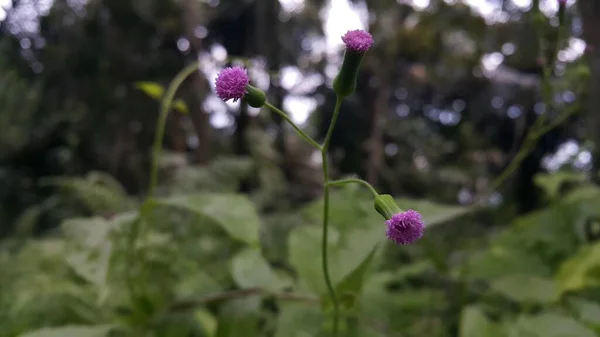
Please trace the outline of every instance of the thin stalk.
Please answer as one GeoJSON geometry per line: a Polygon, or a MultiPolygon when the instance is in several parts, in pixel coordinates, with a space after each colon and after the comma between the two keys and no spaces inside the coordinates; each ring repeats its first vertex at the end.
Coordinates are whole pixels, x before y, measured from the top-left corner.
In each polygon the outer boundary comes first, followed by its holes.
{"type": "MultiPolygon", "coordinates": [[[[555,48],[553,52],[552,57],[544,66],[540,85],[542,101],[547,111],[536,119],[534,123],[531,127],[517,153],[506,168],[500,174],[489,186],[486,190],[487,192],[481,195],[481,198],[476,198],[475,203],[479,202],[482,198],[487,196],[492,193],[503,184],[505,180],[511,176],[517,169],[521,163],[534,148],[536,146],[538,139],[568,118],[572,112],[568,111],[564,112],[557,120],[551,123],[545,123],[546,121],[548,112],[552,105],[552,89],[551,78],[552,72],[556,65],[557,58],[557,54],[560,48],[560,43],[564,40],[565,27],[561,26],[558,29],[558,36],[555,48]]],[[[544,45],[544,30],[535,25],[537,34],[540,41],[540,45],[544,45]]],[[[534,5],[534,11],[539,10],[534,5]]]]}
{"type": "MultiPolygon", "coordinates": [[[[169,85],[162,99],[155,132],[156,132],[152,149],[152,153],[149,184],[146,198],[140,207],[138,216],[132,224],[128,238],[127,264],[129,265],[126,278],[126,282],[131,296],[135,297],[137,293],[143,291],[136,286],[133,277],[134,270],[133,265],[136,263],[141,263],[143,268],[144,258],[141,253],[137,256],[136,251],[136,245],[144,231],[144,217],[148,211],[153,207],[151,202],[158,180],[158,165],[162,149],[162,143],[164,136],[166,123],[168,115],[171,109],[173,100],[176,92],[186,78],[198,70],[199,63],[194,62],[179,72],[169,85]]],[[[140,272],[143,276],[145,273],[144,268],[140,272]]]]}
{"type": "Polygon", "coordinates": [[[340,186],[347,184],[354,183],[360,184],[367,188],[373,195],[376,198],[379,194],[371,184],[364,180],[355,178],[347,178],[349,179],[345,179],[330,181],[327,182],[327,185],[331,187],[340,186]]]}
{"type": "Polygon", "coordinates": [[[321,150],[321,145],[316,142],[296,125],[286,113],[278,108],[267,102],[266,101],[265,106],[276,113],[282,118],[289,123],[299,136],[311,145],[318,150],[321,150]]]}
{"type": "Polygon", "coordinates": [[[186,78],[198,70],[199,63],[194,62],[179,72],[169,85],[162,100],[159,115],[156,126],[156,131],[152,151],[152,162],[150,172],[150,177],[147,198],[151,198],[153,196],[158,180],[158,165],[161,153],[162,153],[162,146],[167,118],[172,106],[173,99],[177,91],[186,78]]]}
{"type": "Polygon", "coordinates": [[[327,156],[327,152],[331,137],[336,124],[342,102],[342,98],[338,96],[336,99],[336,103],[332,118],[323,144],[320,148],[322,157],[322,165],[324,181],[324,196],[323,217],[322,240],[322,266],[324,278],[327,288],[330,297],[333,305],[333,331],[332,336],[337,337],[339,326],[339,303],[331,279],[329,272],[328,257],[328,240],[330,195],[329,190],[330,186],[329,181],[329,172],[327,156]]]}

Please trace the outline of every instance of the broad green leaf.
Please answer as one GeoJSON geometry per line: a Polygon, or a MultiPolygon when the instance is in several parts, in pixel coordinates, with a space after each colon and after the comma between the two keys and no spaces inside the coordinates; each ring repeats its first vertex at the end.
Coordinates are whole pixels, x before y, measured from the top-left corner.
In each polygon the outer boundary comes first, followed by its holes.
{"type": "Polygon", "coordinates": [[[153,82],[136,82],[135,87],[143,92],[152,98],[159,100],[163,97],[164,93],[164,88],[160,84],[153,82]]]}
{"type": "Polygon", "coordinates": [[[518,274],[524,274],[542,276],[550,276],[550,269],[537,256],[511,248],[510,249],[498,246],[490,249],[480,254],[474,255],[468,260],[465,269],[467,279],[493,280],[503,276],[518,274]]]}
{"type": "Polygon", "coordinates": [[[20,335],[19,337],[103,337],[108,336],[113,327],[108,325],[90,326],[77,326],[73,325],[71,326],[67,326],[55,328],[45,328],[25,333],[20,335]]]}
{"type": "Polygon", "coordinates": [[[577,253],[562,263],[556,276],[560,291],[563,293],[565,292],[581,290],[587,287],[591,287],[600,285],[600,243],[595,243],[594,245],[582,247],[577,253]]]}
{"type": "Polygon", "coordinates": [[[186,115],[189,114],[189,109],[187,105],[184,101],[180,99],[175,99],[172,104],[173,108],[177,110],[181,113],[186,115]]]}
{"type": "Polygon", "coordinates": [[[533,303],[547,304],[558,300],[558,294],[556,286],[553,280],[539,277],[533,275],[519,274],[505,276],[491,282],[491,289],[516,302],[533,303]]]}
{"type": "Polygon", "coordinates": [[[401,198],[396,200],[399,207],[404,210],[411,209],[418,211],[422,214],[423,220],[426,226],[430,227],[441,224],[467,214],[476,210],[476,208],[439,204],[424,200],[423,200],[401,198]]]}
{"type": "Polygon", "coordinates": [[[254,246],[258,246],[259,242],[259,235],[260,219],[254,206],[246,196],[234,194],[216,194],[203,194],[187,196],[181,196],[156,200],[157,205],[169,206],[190,211],[200,216],[208,218],[220,226],[233,238],[254,246]]]}
{"type": "MultiPolygon", "coordinates": [[[[335,286],[351,273],[368,258],[375,247],[385,236],[383,229],[371,225],[371,228],[365,227],[358,227],[354,229],[348,229],[343,236],[334,228],[330,228],[329,243],[329,265],[332,282],[335,286]]],[[[321,263],[321,242],[322,232],[320,227],[313,226],[296,228],[291,234],[289,239],[290,255],[290,260],[296,269],[303,283],[316,294],[321,295],[326,293],[326,288],[323,278],[321,263]]],[[[355,222],[361,222],[365,225],[374,221],[373,217],[359,219],[355,222]]]]}
{"type": "Polygon", "coordinates": [[[62,176],[41,178],[39,181],[42,186],[52,186],[61,188],[67,195],[72,196],[74,200],[86,207],[95,214],[99,214],[119,212],[125,211],[131,209],[132,203],[121,186],[115,187],[115,184],[107,184],[105,180],[98,179],[99,173],[92,172],[84,178],[76,177],[66,177],[62,176]]]}
{"type": "Polygon", "coordinates": [[[514,325],[510,326],[511,333],[510,337],[596,337],[596,334],[591,330],[577,321],[570,317],[552,313],[545,313],[532,317],[528,317],[524,316],[520,317],[514,325]]]}
{"type": "MultiPolygon", "coordinates": [[[[351,308],[355,306],[357,294],[360,294],[366,276],[369,270],[372,261],[375,255],[376,247],[367,258],[363,260],[361,264],[339,283],[336,287],[336,293],[342,305],[347,308],[351,308]]],[[[329,302],[329,296],[325,296],[325,300],[329,302]]]]}
{"type": "Polygon", "coordinates": [[[464,308],[461,314],[460,323],[459,337],[494,337],[501,336],[498,326],[494,323],[476,306],[469,306],[464,308]]]}
{"type": "Polygon", "coordinates": [[[109,233],[113,228],[111,223],[105,219],[100,217],[94,217],[90,218],[74,218],[65,220],[61,225],[62,232],[69,241],[75,243],[79,246],[89,248],[96,248],[106,243],[109,233]]]}
{"type": "Polygon", "coordinates": [[[568,172],[562,171],[554,173],[538,173],[534,178],[534,183],[545,191],[546,195],[552,199],[554,199],[558,197],[561,188],[564,184],[569,183],[576,183],[585,182],[586,178],[584,173],[578,172],[568,172]]]}
{"type": "Polygon", "coordinates": [[[221,306],[216,337],[254,337],[258,336],[259,319],[260,317],[259,313],[261,300],[259,296],[253,296],[244,298],[233,300],[221,306]]]}
{"type": "Polygon", "coordinates": [[[571,301],[572,307],[577,313],[578,318],[582,321],[597,327],[600,327],[600,303],[590,301],[581,299],[575,299],[571,301]]]}
{"type": "MultiPolygon", "coordinates": [[[[328,249],[329,273],[335,287],[362,264],[371,254],[378,243],[385,239],[385,224],[381,217],[373,208],[372,197],[363,191],[350,188],[344,188],[331,195],[330,206],[328,249]]],[[[305,286],[316,295],[323,295],[327,293],[322,270],[322,232],[323,200],[321,199],[306,207],[304,214],[308,222],[313,225],[298,227],[292,231],[288,241],[290,261],[300,276],[301,285],[305,286]]]]}
{"type": "Polygon", "coordinates": [[[231,272],[234,280],[239,287],[244,288],[259,288],[274,292],[280,291],[291,284],[277,275],[271,268],[258,249],[248,248],[238,253],[233,259],[231,272]]]}
{"type": "Polygon", "coordinates": [[[203,331],[207,337],[213,337],[216,335],[218,322],[217,321],[213,314],[212,314],[207,310],[201,309],[195,311],[194,315],[196,319],[200,324],[203,331]]]}
{"type": "Polygon", "coordinates": [[[287,303],[282,303],[281,311],[278,317],[277,329],[274,337],[317,337],[322,328],[323,320],[322,314],[318,307],[301,303],[295,303],[289,302],[287,303]]]}
{"type": "Polygon", "coordinates": [[[190,298],[203,296],[209,293],[214,292],[222,291],[224,286],[216,281],[209,275],[205,272],[201,270],[196,270],[181,276],[182,279],[173,287],[178,298],[190,298]]]}

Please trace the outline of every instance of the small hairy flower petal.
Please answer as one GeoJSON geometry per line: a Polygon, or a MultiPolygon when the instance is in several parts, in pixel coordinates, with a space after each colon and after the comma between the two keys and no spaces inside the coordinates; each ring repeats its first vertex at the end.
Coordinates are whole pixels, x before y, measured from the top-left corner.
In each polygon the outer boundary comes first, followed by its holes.
{"type": "Polygon", "coordinates": [[[225,102],[232,98],[234,102],[239,99],[243,98],[246,93],[246,88],[249,83],[249,78],[246,69],[239,67],[229,67],[222,70],[218,75],[215,82],[216,86],[216,95],[225,102]]]}
{"type": "Polygon", "coordinates": [[[343,36],[342,35],[342,40],[346,46],[346,48],[359,53],[365,53],[372,45],[374,41],[371,34],[365,31],[361,30],[355,30],[349,31],[343,36]]]}
{"type": "Polygon", "coordinates": [[[424,233],[424,224],[421,218],[421,214],[419,212],[412,210],[407,210],[407,211],[395,214],[392,218],[386,221],[387,229],[386,233],[388,238],[397,244],[403,245],[413,243],[422,237],[424,233]]]}

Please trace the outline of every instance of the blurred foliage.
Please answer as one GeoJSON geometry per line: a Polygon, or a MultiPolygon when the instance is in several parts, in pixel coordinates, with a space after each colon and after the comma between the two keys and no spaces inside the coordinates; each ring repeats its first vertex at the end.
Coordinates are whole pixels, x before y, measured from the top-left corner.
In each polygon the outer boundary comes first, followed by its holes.
{"type": "MultiPolygon", "coordinates": [[[[304,127],[318,138],[324,136],[334,98],[327,82],[335,51],[315,55],[323,41],[326,0],[309,0],[293,11],[285,11],[278,0],[164,1],[111,0],[80,2],[57,0],[46,10],[41,2],[15,1],[0,25],[0,275],[0,337],[104,336],[293,337],[329,336],[331,304],[325,290],[321,270],[321,180],[314,154],[269,113],[222,104],[215,108],[209,84],[214,70],[241,60],[249,66],[251,78],[268,88],[269,99],[280,104],[288,98],[313,99],[318,103],[304,127]],[[166,131],[165,154],[160,160],[160,186],[149,217],[139,218],[140,197],[146,187],[147,169],[159,102],[169,81],[185,64],[200,59],[201,71],[184,83],[173,104],[166,131]],[[284,68],[297,70],[302,80],[292,86],[280,85],[284,68]],[[26,21],[19,10],[31,5],[38,11],[35,22],[26,21]]],[[[369,28],[377,42],[365,57],[356,94],[346,100],[331,145],[333,176],[367,176],[380,190],[394,194],[400,207],[420,210],[428,227],[423,241],[406,248],[386,243],[383,220],[373,211],[370,194],[352,185],[332,193],[330,244],[331,274],[342,305],[342,336],[469,337],[581,337],[600,336],[600,188],[589,181],[596,171],[577,167],[575,158],[589,149],[578,113],[585,110],[585,87],[591,75],[584,58],[558,62],[551,82],[555,104],[542,110],[557,127],[542,137],[515,174],[485,207],[467,206],[515,156],[515,152],[540,110],[541,51],[529,19],[531,13],[504,0],[499,20],[491,22],[462,2],[434,1],[424,10],[393,0],[355,2],[370,12],[369,28]],[[569,161],[558,170],[545,170],[542,164],[566,140],[581,141],[569,161]],[[502,56],[502,61],[492,72],[481,60],[502,56]]],[[[553,17],[542,22],[548,45],[566,49],[581,35],[574,28],[566,40],[558,42],[553,17]]],[[[573,5],[568,11],[575,24],[580,17],[573,5]]]]}
{"type": "MultiPolygon", "coordinates": [[[[277,229],[264,220],[274,214],[261,214],[254,203],[244,195],[233,192],[191,192],[185,188],[157,201],[143,237],[135,248],[136,261],[132,271],[126,261],[129,230],[137,218],[137,212],[122,212],[121,204],[115,204],[112,215],[66,219],[56,233],[37,239],[5,240],[0,254],[0,318],[3,322],[1,336],[117,336],[121,335],[216,336],[325,336],[330,327],[327,314],[330,305],[322,279],[320,265],[320,235],[321,199],[281,215],[296,219],[295,223],[278,225],[290,227],[287,236],[277,232],[276,241],[268,240],[277,229]],[[275,260],[268,257],[275,244],[286,252],[275,260]]],[[[459,336],[596,336],[600,331],[597,315],[600,311],[599,245],[585,232],[589,220],[599,216],[600,189],[577,183],[569,193],[574,197],[557,199],[544,208],[517,218],[501,230],[445,244],[448,250],[441,263],[430,247],[446,237],[445,228],[465,230],[476,225],[474,210],[409,199],[398,199],[400,205],[422,211],[429,227],[423,241],[406,249],[400,258],[397,247],[384,242],[383,220],[372,210],[372,201],[366,192],[353,186],[335,191],[332,201],[331,255],[332,277],[342,302],[344,336],[449,336],[456,330],[459,336]]],[[[99,196],[93,189],[76,189],[85,204],[105,213],[107,204],[86,202],[99,196]]],[[[61,180],[62,186],[79,186],[80,180],[61,180]]],[[[553,179],[539,179],[552,189],[553,179]]]]}

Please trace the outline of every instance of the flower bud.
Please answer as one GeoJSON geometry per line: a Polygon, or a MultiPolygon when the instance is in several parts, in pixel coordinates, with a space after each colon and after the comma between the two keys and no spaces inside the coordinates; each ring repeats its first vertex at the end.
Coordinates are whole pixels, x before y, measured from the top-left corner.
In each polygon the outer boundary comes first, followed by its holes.
{"type": "Polygon", "coordinates": [[[243,98],[244,101],[250,106],[254,108],[259,108],[263,106],[265,104],[266,100],[266,95],[264,91],[251,85],[247,85],[246,88],[246,93],[243,98]]]}
{"type": "Polygon", "coordinates": [[[355,91],[359,68],[362,61],[363,56],[373,43],[373,38],[369,33],[359,30],[354,30],[346,33],[342,38],[346,46],[344,57],[341,68],[333,83],[333,89],[339,97],[346,97],[355,91]]]}

